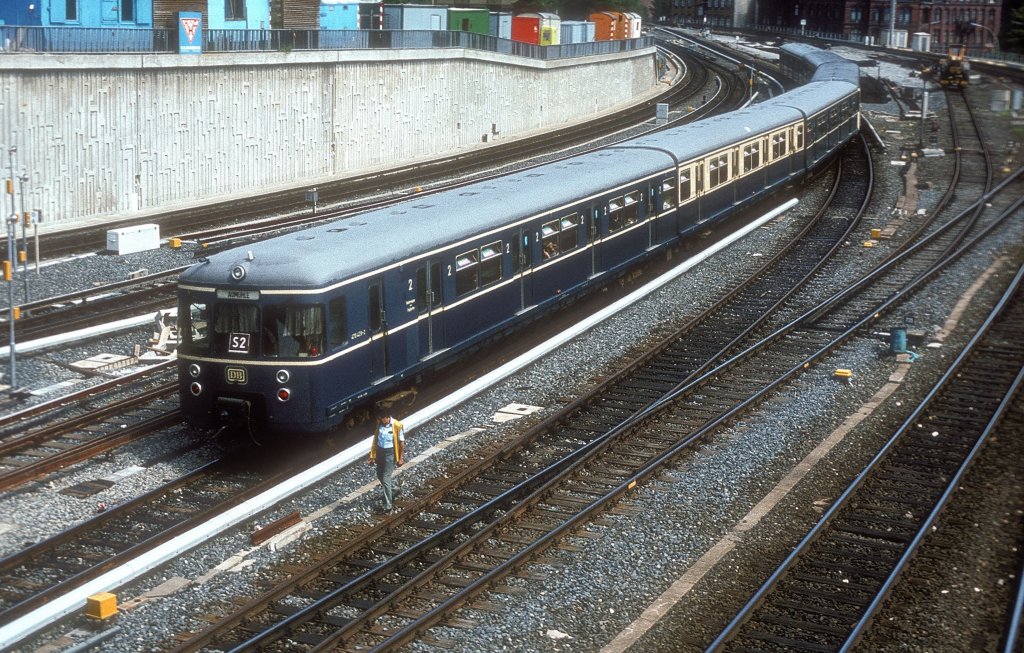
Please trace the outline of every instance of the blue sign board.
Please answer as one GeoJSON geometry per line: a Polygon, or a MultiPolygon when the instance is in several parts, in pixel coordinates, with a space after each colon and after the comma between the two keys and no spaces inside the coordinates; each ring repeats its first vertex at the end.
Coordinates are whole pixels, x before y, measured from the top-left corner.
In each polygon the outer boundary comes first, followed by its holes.
{"type": "Polygon", "coordinates": [[[202,38],[201,13],[197,12],[178,12],[178,42],[179,46],[178,50],[179,54],[200,54],[202,51],[202,38]]]}

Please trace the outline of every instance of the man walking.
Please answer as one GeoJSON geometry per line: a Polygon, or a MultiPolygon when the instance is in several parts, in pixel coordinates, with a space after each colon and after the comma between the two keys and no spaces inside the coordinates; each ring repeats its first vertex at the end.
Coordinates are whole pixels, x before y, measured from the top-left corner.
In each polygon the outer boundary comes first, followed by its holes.
{"type": "Polygon", "coordinates": [[[384,497],[384,512],[391,512],[393,507],[394,483],[392,479],[395,468],[404,465],[403,455],[404,435],[403,424],[386,414],[380,414],[377,419],[377,429],[372,440],[369,461],[370,466],[376,464],[376,475],[383,489],[384,497]]]}

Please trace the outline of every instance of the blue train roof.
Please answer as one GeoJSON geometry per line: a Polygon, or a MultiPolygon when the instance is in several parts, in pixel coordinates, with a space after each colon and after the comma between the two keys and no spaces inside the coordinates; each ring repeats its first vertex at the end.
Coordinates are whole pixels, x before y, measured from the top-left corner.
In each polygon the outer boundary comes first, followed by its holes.
{"type": "Polygon", "coordinates": [[[762,107],[786,107],[798,109],[812,115],[828,107],[843,95],[855,92],[857,87],[846,82],[829,81],[825,82],[812,82],[779,96],[766,100],[757,106],[762,107]]]}
{"type": "Polygon", "coordinates": [[[823,63],[817,68],[812,76],[810,81],[814,82],[821,81],[840,81],[855,85],[859,85],[860,81],[860,67],[855,63],[845,59],[841,61],[823,63]]]}
{"type": "Polygon", "coordinates": [[[416,197],[392,206],[211,255],[206,263],[195,264],[180,275],[180,284],[200,286],[232,286],[241,289],[319,289],[429,251],[534,216],[635,181],[644,176],[672,169],[673,160],[666,154],[652,156],[650,151],[613,147],[440,193],[416,197]],[[248,273],[240,283],[231,281],[230,270],[241,263],[248,273]],[[246,261],[248,251],[253,251],[253,261],[246,261]]]}
{"type": "Polygon", "coordinates": [[[779,48],[782,52],[801,59],[810,68],[816,70],[809,81],[843,81],[853,84],[859,84],[859,66],[854,62],[832,52],[801,43],[787,43],[779,48]]]}
{"type": "Polygon", "coordinates": [[[766,132],[783,126],[802,117],[798,111],[783,107],[776,111],[767,112],[759,110],[760,104],[753,107],[705,119],[693,124],[640,137],[630,142],[630,147],[643,147],[663,149],[670,152],[681,162],[703,155],[736,143],[738,135],[745,133],[752,135],[766,132]]]}

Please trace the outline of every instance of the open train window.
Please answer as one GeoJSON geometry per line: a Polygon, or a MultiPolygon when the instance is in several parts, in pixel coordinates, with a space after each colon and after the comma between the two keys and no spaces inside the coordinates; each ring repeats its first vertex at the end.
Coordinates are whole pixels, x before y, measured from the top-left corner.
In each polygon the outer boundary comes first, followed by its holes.
{"type": "Polygon", "coordinates": [[[206,303],[201,301],[191,301],[185,300],[179,308],[179,318],[179,336],[183,344],[204,344],[208,342],[209,328],[209,315],[206,303]]]}
{"type": "Polygon", "coordinates": [[[496,241],[480,248],[480,270],[479,274],[481,287],[502,279],[502,241],[496,241]]]}
{"type": "Polygon", "coordinates": [[[634,191],[622,197],[616,198],[609,204],[609,233],[613,233],[636,223],[639,219],[639,205],[640,195],[639,191],[634,191]]]}
{"type": "Polygon", "coordinates": [[[673,208],[678,204],[678,190],[676,185],[676,181],[674,177],[670,177],[663,180],[661,186],[662,206],[662,210],[673,208]]]}
{"type": "Polygon", "coordinates": [[[561,252],[569,251],[578,247],[579,241],[579,226],[581,222],[579,215],[575,213],[560,218],[559,248],[561,252]]]}
{"type": "Polygon", "coordinates": [[[455,282],[455,288],[456,296],[460,297],[477,289],[479,282],[478,250],[473,250],[456,256],[455,282]]]}
{"type": "Polygon", "coordinates": [[[559,242],[559,234],[560,228],[559,221],[555,220],[542,225],[541,230],[541,246],[542,256],[544,260],[556,257],[560,253],[559,242]]]}
{"type": "Polygon", "coordinates": [[[212,353],[256,356],[258,352],[257,341],[259,334],[258,307],[254,304],[242,304],[222,302],[215,305],[214,310],[214,319],[212,332],[213,342],[212,353]]]}

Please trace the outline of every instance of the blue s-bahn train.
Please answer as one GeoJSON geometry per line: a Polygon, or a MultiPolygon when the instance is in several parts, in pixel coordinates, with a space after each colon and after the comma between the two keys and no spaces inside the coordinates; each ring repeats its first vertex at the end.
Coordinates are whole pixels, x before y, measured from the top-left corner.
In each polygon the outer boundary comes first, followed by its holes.
{"type": "Polygon", "coordinates": [[[813,82],[754,106],[556,162],[403,203],[210,256],[182,273],[179,280],[179,369],[182,412],[197,426],[214,427],[239,416],[270,431],[319,432],[341,423],[350,411],[390,392],[412,376],[441,366],[484,340],[503,333],[619,275],[639,261],[681,243],[699,229],[805,175],[849,140],[859,129],[859,94],[856,65],[834,56],[828,62],[846,69],[845,80],[813,82]]]}

